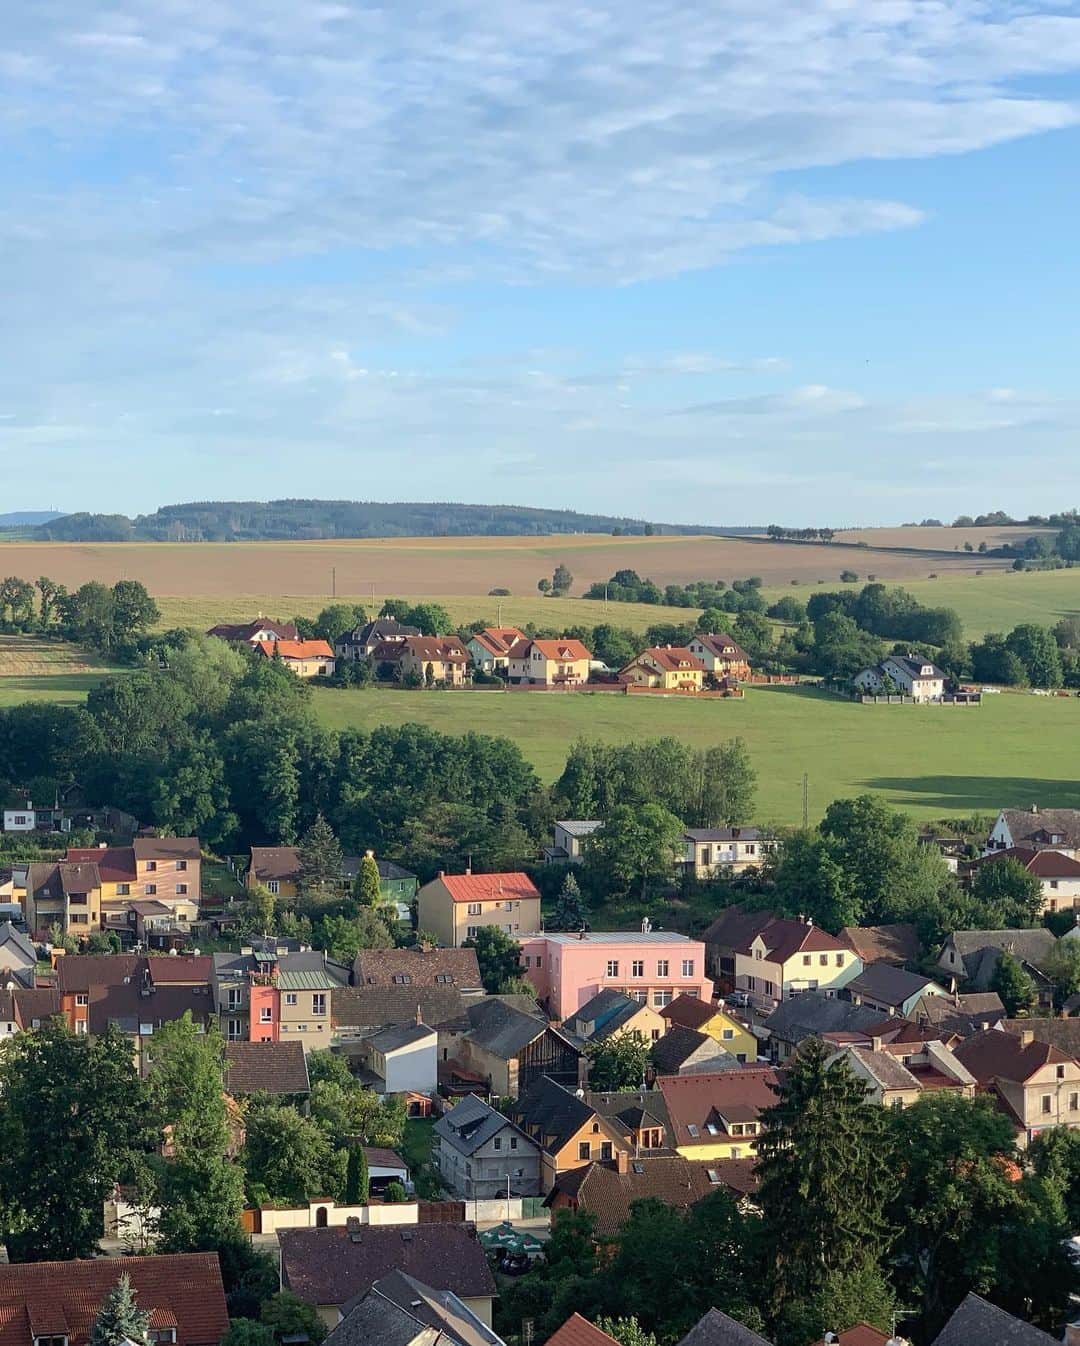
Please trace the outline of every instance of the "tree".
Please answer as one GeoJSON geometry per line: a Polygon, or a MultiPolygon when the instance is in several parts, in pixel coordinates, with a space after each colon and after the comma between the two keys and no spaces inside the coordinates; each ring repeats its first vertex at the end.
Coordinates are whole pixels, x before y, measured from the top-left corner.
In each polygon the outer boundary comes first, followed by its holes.
{"type": "Polygon", "coordinates": [[[613,1318],[601,1317],[596,1320],[596,1327],[619,1343],[619,1346],[657,1346],[657,1339],[654,1333],[644,1331],[635,1317],[611,1319],[613,1318]]]}
{"type": "Polygon", "coordinates": [[[859,926],[863,911],[863,903],[858,888],[823,838],[811,832],[797,832],[783,841],[775,861],[772,874],[776,896],[785,914],[791,917],[805,916],[832,933],[838,933],[844,926],[859,926]]]}
{"type": "Polygon", "coordinates": [[[566,564],[560,563],[555,568],[551,582],[551,591],[556,594],[561,595],[569,591],[573,582],[573,577],[566,564]]]}
{"type": "Polygon", "coordinates": [[[384,1200],[389,1204],[400,1204],[408,1201],[408,1194],[403,1184],[399,1181],[395,1180],[391,1180],[387,1185],[385,1191],[384,1200]]]}
{"type": "Polygon", "coordinates": [[[557,930],[577,930],[583,928],[587,921],[587,912],[576,877],[572,871],[568,868],[558,895],[550,927],[557,930]]]}
{"type": "Polygon", "coordinates": [[[360,906],[375,910],[386,904],[382,890],[378,864],[373,855],[369,852],[363,856],[353,887],[353,897],[360,906]]]}
{"type": "Polygon", "coordinates": [[[586,1050],[590,1060],[589,1079],[591,1087],[606,1092],[643,1088],[646,1072],[650,1063],[651,1045],[639,1031],[620,1033],[604,1039],[588,1043],[586,1050]]]}
{"type": "Polygon", "coordinates": [[[326,1334],[326,1328],[316,1308],[288,1290],[281,1290],[264,1304],[261,1315],[261,1322],[272,1330],[275,1340],[279,1343],[287,1339],[306,1338],[311,1346],[319,1346],[326,1334]]]}
{"type": "Polygon", "coordinates": [[[266,1325],[248,1318],[233,1318],[228,1329],[222,1339],[221,1346],[273,1346],[274,1338],[272,1330],[266,1325]]]}
{"type": "Polygon", "coordinates": [[[117,637],[130,639],[144,633],[160,620],[160,611],[142,583],[138,581],[125,579],[115,583],[112,589],[113,609],[113,627],[117,637]]]}
{"type": "Polygon", "coordinates": [[[321,610],[314,622],[315,637],[335,644],[339,638],[367,621],[367,613],[361,605],[341,604],[331,604],[321,610]]]}
{"type": "Polygon", "coordinates": [[[313,937],[316,946],[326,950],[336,961],[351,964],[361,949],[393,948],[395,940],[382,913],[387,909],[382,908],[377,911],[361,908],[354,917],[327,915],[318,922],[313,937]]]}
{"type": "Polygon", "coordinates": [[[36,580],[36,586],[40,594],[39,616],[42,627],[47,628],[51,623],[57,604],[58,599],[67,592],[65,587],[45,575],[36,580]]]}
{"type": "Polygon", "coordinates": [[[1062,686],[1062,667],[1059,649],[1053,634],[1048,628],[1032,624],[1022,624],[1013,629],[1006,639],[1006,648],[1017,657],[1024,667],[1028,679],[1033,686],[1052,689],[1062,686]]]}
{"type": "Polygon", "coordinates": [[[475,949],[483,986],[487,994],[498,994],[503,983],[517,975],[521,965],[521,953],[519,944],[497,926],[482,926],[473,938],[466,940],[465,946],[475,949]]]}
{"type": "Polygon", "coordinates": [[[248,890],[246,917],[258,932],[264,935],[269,933],[274,925],[276,898],[265,886],[260,884],[248,890]]]}
{"type": "Polygon", "coordinates": [[[90,1346],[123,1346],[128,1341],[136,1346],[146,1346],[149,1338],[150,1314],[137,1306],[129,1277],[126,1272],[120,1275],[115,1286],[109,1290],[102,1300],[90,1332],[90,1346]]]}
{"type": "Polygon", "coordinates": [[[737,826],[745,824],[753,815],[757,779],[748,750],[742,738],[736,738],[696,754],[694,760],[695,797],[692,810],[693,824],[702,827],[737,826]]]}
{"type": "Polygon", "coordinates": [[[732,634],[737,642],[745,649],[752,660],[759,661],[765,658],[770,654],[773,644],[773,629],[766,617],[754,612],[745,611],[738,614],[732,628],[732,634]]]}
{"type": "Polygon", "coordinates": [[[104,651],[110,650],[114,641],[115,603],[112,591],[102,584],[93,581],[85,584],[63,599],[61,609],[63,619],[74,638],[104,651]]]}
{"type": "Polygon", "coordinates": [[[114,1027],[94,1038],[76,1035],[55,1018],[36,1031],[19,1034],[6,1045],[0,1064],[0,1093],[5,1104],[0,1112],[0,1208],[12,1260],[67,1260],[93,1256],[100,1235],[102,1203],[119,1179],[131,1172],[146,1142],[147,1113],[143,1086],[134,1067],[130,1041],[114,1027]]]}
{"type": "Polygon", "coordinates": [[[547,577],[543,577],[538,581],[537,586],[538,590],[543,594],[548,594],[551,590],[551,581],[547,577]]]}
{"type": "Polygon", "coordinates": [[[358,1144],[352,1146],[349,1151],[346,1175],[345,1198],[346,1204],[354,1205],[358,1204],[367,1205],[369,1197],[369,1176],[367,1159],[363,1147],[358,1144]]]}
{"type": "Polygon", "coordinates": [[[989,988],[999,995],[1009,1017],[1016,1017],[1021,1011],[1026,1012],[1036,1000],[1036,989],[1033,981],[1017,958],[1007,951],[1002,951],[989,988]]]}
{"type": "Polygon", "coordinates": [[[301,889],[307,895],[322,894],[328,889],[340,884],[343,872],[343,858],[341,846],[332,829],[320,813],[300,839],[298,849],[301,889]]]}
{"type": "Polygon", "coordinates": [[[621,884],[624,893],[636,883],[640,885],[640,898],[646,900],[651,882],[662,880],[671,874],[683,833],[683,824],[670,810],[655,802],[635,806],[621,803],[612,809],[603,827],[594,835],[586,861],[589,872],[609,875],[621,884]]]}
{"type": "Polygon", "coordinates": [[[764,1130],[758,1146],[759,1197],[763,1218],[763,1247],[768,1250],[765,1271],[768,1299],[780,1322],[793,1307],[824,1295],[834,1278],[876,1273],[891,1236],[884,1209],[892,1193],[891,1167],[888,1161],[884,1110],[867,1101],[866,1088],[842,1060],[829,1065],[829,1049],[818,1039],[810,1039],[801,1046],[780,1086],[778,1104],[760,1114],[764,1130]],[[852,1191],[860,1193],[857,1201],[850,1200],[852,1191]]]}
{"type": "Polygon", "coordinates": [[[835,609],[814,622],[813,657],[815,666],[822,675],[840,681],[850,681],[861,669],[880,663],[883,653],[883,644],[879,639],[860,629],[854,619],[835,609]]]}
{"type": "Polygon", "coordinates": [[[28,582],[20,578],[12,576],[0,581],[0,620],[4,619],[6,614],[10,614],[9,621],[14,624],[26,623],[32,619],[33,611],[34,587],[28,582]]]}
{"type": "Polygon", "coordinates": [[[324,1196],[339,1197],[344,1187],[346,1157],[344,1152],[335,1152],[324,1131],[313,1121],[303,1116],[292,1106],[279,1107],[268,1105],[253,1109],[249,1116],[244,1156],[248,1179],[248,1192],[266,1193],[268,1199],[302,1204],[314,1197],[324,1196]]]}
{"type": "Polygon", "coordinates": [[[1043,892],[1039,879],[1028,871],[1022,863],[1013,857],[996,858],[979,863],[972,886],[972,893],[975,899],[985,907],[984,928],[994,929],[1031,927],[1040,924],[1043,904],[1043,892]]]}

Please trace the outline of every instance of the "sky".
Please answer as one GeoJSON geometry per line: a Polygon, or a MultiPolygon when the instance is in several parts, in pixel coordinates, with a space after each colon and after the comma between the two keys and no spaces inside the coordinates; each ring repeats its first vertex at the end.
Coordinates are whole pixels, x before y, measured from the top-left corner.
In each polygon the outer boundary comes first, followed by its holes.
{"type": "Polygon", "coordinates": [[[187,499],[323,498],[468,501],[576,508],[686,523],[874,524],[1003,508],[1020,515],[1080,505],[1080,0],[458,0],[94,0],[37,0],[7,7],[0,42],[0,283],[5,298],[0,387],[0,508],[142,512],[187,499]]]}

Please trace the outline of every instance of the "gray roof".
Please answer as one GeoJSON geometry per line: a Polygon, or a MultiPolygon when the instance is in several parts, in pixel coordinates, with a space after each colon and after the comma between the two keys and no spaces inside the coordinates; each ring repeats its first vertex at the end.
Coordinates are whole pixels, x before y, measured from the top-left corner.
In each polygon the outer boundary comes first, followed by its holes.
{"type": "Polygon", "coordinates": [[[700,842],[730,841],[734,840],[752,842],[757,840],[763,836],[762,830],[754,826],[746,827],[732,827],[728,826],[713,828],[690,828],[685,830],[683,835],[687,838],[700,842]]]}
{"type": "Polygon", "coordinates": [[[564,1030],[581,1038],[602,1041],[617,1031],[643,1008],[642,1004],[619,990],[607,988],[600,991],[563,1022],[564,1030]]]}
{"type": "Polygon", "coordinates": [[[596,931],[574,932],[545,931],[535,936],[554,942],[569,944],[584,942],[604,944],[663,943],[686,945],[691,943],[689,937],[675,931],[655,930],[645,932],[638,930],[634,931],[596,931]]]}
{"type": "Polygon", "coordinates": [[[716,1308],[711,1308],[680,1342],[677,1346],[772,1346],[766,1339],[716,1308]]]}
{"type": "Polygon", "coordinates": [[[602,820],[557,820],[556,824],[570,835],[579,838],[588,837],[603,827],[602,820]]]}
{"type": "Polygon", "coordinates": [[[10,921],[5,921],[0,927],[0,947],[10,944],[21,953],[31,963],[37,963],[37,952],[32,942],[26,934],[16,929],[10,921]]]}
{"type": "Polygon", "coordinates": [[[582,1125],[598,1114],[591,1106],[573,1092],[547,1076],[539,1076],[510,1108],[514,1120],[537,1144],[553,1153],[569,1140],[582,1125]]]}
{"type": "Polygon", "coordinates": [[[652,1061],[657,1073],[666,1075],[680,1073],[687,1062],[698,1053],[704,1053],[694,1067],[710,1071],[737,1068],[739,1064],[736,1058],[712,1038],[691,1028],[676,1025],[652,1045],[652,1061]]]}
{"type": "MultiPolygon", "coordinates": [[[[470,1155],[505,1128],[509,1128],[521,1135],[526,1135],[508,1119],[475,1095],[468,1094],[444,1113],[435,1124],[434,1132],[441,1140],[462,1154],[470,1155]]],[[[532,1142],[525,1136],[526,1141],[532,1146],[532,1142]]]]}
{"type": "Polygon", "coordinates": [[[883,1012],[844,1000],[829,998],[823,991],[808,991],[780,1003],[763,1024],[775,1037],[795,1045],[806,1037],[829,1032],[863,1032],[883,1022],[883,1012]]]}
{"type": "Polygon", "coordinates": [[[468,1037],[471,1042],[500,1059],[509,1060],[549,1028],[547,1021],[538,1015],[524,1013],[496,997],[486,997],[467,1006],[466,1012],[469,1022],[468,1037]]]}
{"type": "Polygon", "coordinates": [[[907,671],[909,675],[916,678],[924,676],[935,679],[945,679],[947,675],[930,660],[916,659],[902,655],[889,655],[883,663],[892,662],[898,664],[907,671]],[[924,668],[929,669],[928,673],[923,673],[924,668]]]}
{"type": "Polygon", "coordinates": [[[379,1052],[384,1054],[425,1040],[438,1038],[436,1030],[422,1023],[391,1025],[369,1038],[369,1045],[379,1052]]]}
{"type": "MultiPolygon", "coordinates": [[[[1038,968],[1047,961],[1056,948],[1057,940],[1050,930],[1041,927],[1034,929],[1016,929],[954,932],[950,937],[953,947],[963,960],[968,976],[973,977],[980,973],[980,957],[985,950],[1002,951],[1007,950],[1016,957],[1038,968]]],[[[996,957],[992,960],[996,967],[996,957]]]]}
{"type": "Polygon", "coordinates": [[[850,995],[861,995],[898,1008],[908,999],[926,989],[937,985],[932,979],[886,963],[875,963],[868,966],[845,987],[850,995]]]}
{"type": "Polygon", "coordinates": [[[407,1346],[417,1341],[424,1346],[503,1346],[502,1340],[451,1292],[436,1290],[404,1272],[394,1271],[379,1279],[335,1327],[326,1339],[335,1346],[407,1346]]]}
{"type": "Polygon", "coordinates": [[[1048,844],[1049,835],[1062,835],[1065,839],[1064,844],[1072,848],[1080,847],[1080,809],[1064,808],[1040,809],[1034,807],[1030,809],[1002,809],[1002,817],[1007,825],[1014,845],[1027,845],[1036,846],[1048,844]]]}
{"type": "Polygon", "coordinates": [[[603,1092],[587,1091],[584,1100],[598,1115],[603,1117],[621,1131],[630,1133],[653,1124],[663,1126],[666,1145],[671,1134],[671,1122],[666,1102],[662,1093],[657,1089],[632,1091],[603,1092]]]}
{"type": "Polygon", "coordinates": [[[848,1053],[860,1062],[873,1078],[885,1089],[898,1090],[921,1090],[918,1080],[898,1059],[887,1052],[879,1051],[853,1046],[847,1049],[848,1053]]]}
{"type": "Polygon", "coordinates": [[[934,1340],[931,1346],[1058,1346],[1058,1339],[1000,1309],[973,1292],[969,1292],[934,1340]]]}

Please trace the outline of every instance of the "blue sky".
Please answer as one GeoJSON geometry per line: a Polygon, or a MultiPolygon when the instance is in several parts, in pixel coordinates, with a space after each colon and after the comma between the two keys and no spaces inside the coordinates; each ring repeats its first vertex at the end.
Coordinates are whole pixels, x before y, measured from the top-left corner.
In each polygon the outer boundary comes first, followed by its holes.
{"type": "Polygon", "coordinates": [[[0,507],[144,511],[174,500],[287,496],[492,501],[591,509],[685,522],[883,523],[1002,507],[1024,513],[1080,504],[1080,249],[1080,5],[948,0],[503,0],[497,5],[442,0],[379,6],[348,0],[50,0],[6,13],[0,60],[0,267],[7,335],[0,370],[0,507]]]}

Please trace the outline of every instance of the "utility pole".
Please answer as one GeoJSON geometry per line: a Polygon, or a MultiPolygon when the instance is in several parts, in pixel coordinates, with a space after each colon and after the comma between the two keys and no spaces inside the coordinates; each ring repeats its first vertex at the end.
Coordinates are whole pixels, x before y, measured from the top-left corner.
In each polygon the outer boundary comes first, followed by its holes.
{"type": "Polygon", "coordinates": [[[332,597],[336,599],[336,566],[332,568],[332,597]]]}
{"type": "Polygon", "coordinates": [[[498,611],[497,624],[500,629],[502,628],[502,603],[500,600],[497,611],[498,611]]]}
{"type": "Polygon", "coordinates": [[[802,808],[803,830],[808,830],[808,773],[804,772],[802,786],[802,808]]]}

